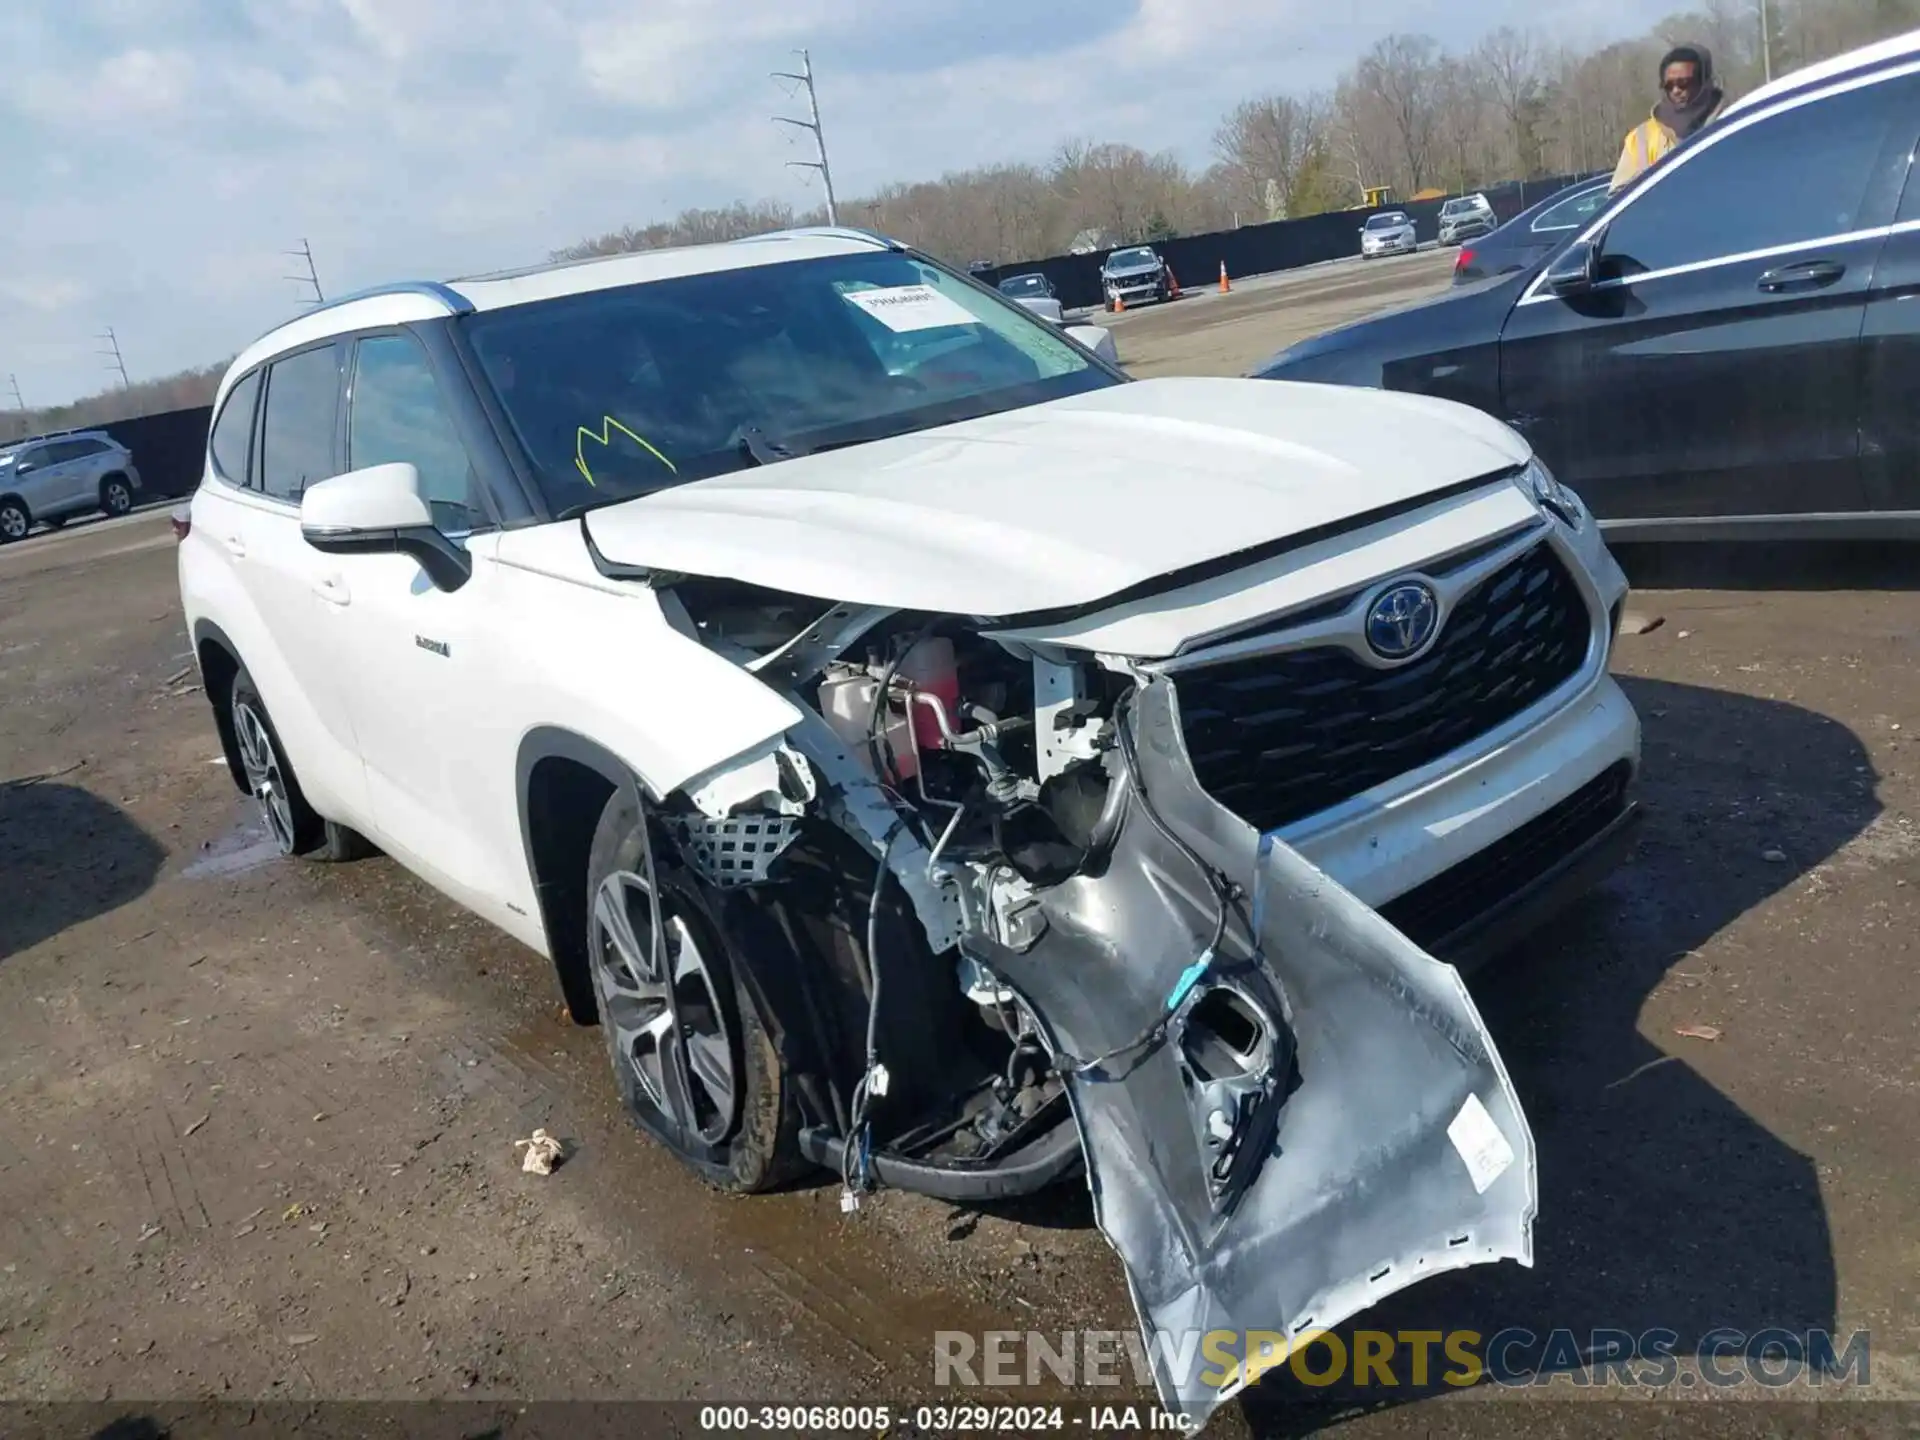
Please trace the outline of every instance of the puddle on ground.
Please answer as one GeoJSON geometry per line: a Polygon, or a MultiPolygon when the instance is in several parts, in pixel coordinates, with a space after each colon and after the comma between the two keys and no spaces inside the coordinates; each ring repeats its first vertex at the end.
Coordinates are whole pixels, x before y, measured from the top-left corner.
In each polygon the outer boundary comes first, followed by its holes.
{"type": "Polygon", "coordinates": [[[183,868],[180,878],[191,880],[228,878],[261,868],[279,857],[279,850],[263,820],[256,816],[250,816],[225,835],[209,843],[195,860],[183,868]]]}

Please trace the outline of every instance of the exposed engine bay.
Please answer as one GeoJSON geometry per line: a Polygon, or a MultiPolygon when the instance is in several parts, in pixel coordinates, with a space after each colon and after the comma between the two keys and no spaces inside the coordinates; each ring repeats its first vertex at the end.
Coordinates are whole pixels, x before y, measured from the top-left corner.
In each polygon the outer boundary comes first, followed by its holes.
{"type": "Polygon", "coordinates": [[[664,797],[658,819],[689,865],[714,887],[759,890],[819,963],[809,975],[759,976],[783,1021],[782,1053],[803,1097],[802,1151],[843,1175],[846,1209],[879,1184],[970,1202],[1033,1190],[1084,1166],[1101,1227],[1125,1261],[1165,1404],[1200,1419],[1250,1376],[1212,1387],[1160,1361],[1182,1335],[1220,1329],[1297,1336],[1331,1326],[1420,1277],[1502,1257],[1530,1263],[1535,1191],[1531,1134],[1461,980],[1271,834],[1262,834],[1204,793],[1184,750],[1175,681],[1146,663],[995,637],[991,621],[836,605],[731,581],[649,575],[671,623],[800,705],[801,724],[664,797]]]}

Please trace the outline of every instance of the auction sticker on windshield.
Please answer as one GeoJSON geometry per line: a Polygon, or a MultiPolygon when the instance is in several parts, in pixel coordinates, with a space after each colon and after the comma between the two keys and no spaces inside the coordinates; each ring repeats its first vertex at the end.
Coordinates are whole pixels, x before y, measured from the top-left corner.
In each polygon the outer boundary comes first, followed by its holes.
{"type": "Polygon", "coordinates": [[[957,302],[924,283],[892,287],[880,287],[844,292],[841,298],[869,314],[896,333],[902,333],[978,323],[977,317],[957,302]]]}

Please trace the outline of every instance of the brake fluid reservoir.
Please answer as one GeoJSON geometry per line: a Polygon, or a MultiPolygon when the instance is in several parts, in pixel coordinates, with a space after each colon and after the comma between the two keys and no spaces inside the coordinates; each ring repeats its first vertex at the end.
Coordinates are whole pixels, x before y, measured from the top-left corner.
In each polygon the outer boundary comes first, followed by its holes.
{"type": "MultiPolygon", "coordinates": [[[[919,642],[901,659],[898,675],[917,691],[935,696],[940,700],[951,723],[957,722],[959,687],[956,657],[952,641],[941,637],[932,637],[919,642]]],[[[915,702],[912,715],[915,738],[922,748],[937,748],[943,739],[939,721],[929,707],[915,702]]]]}
{"type": "MultiPolygon", "coordinates": [[[[862,673],[823,681],[819,690],[820,711],[830,727],[864,767],[873,768],[868,739],[873,718],[873,704],[880,685],[876,677],[862,673]]],[[[890,709],[876,732],[892,752],[894,772],[903,781],[917,774],[915,752],[904,717],[890,709]]]]}

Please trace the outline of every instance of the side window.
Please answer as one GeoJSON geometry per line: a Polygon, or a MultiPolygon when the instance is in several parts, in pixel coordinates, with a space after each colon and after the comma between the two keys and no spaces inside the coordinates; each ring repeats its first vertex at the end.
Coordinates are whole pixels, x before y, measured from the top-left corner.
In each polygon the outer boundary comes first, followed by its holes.
{"type": "Polygon", "coordinates": [[[259,476],[263,492],[278,498],[297,502],[307,486],[340,472],[334,458],[340,357],[336,346],[326,346],[277,361],[268,370],[265,417],[262,431],[259,476]]]}
{"type": "Polygon", "coordinates": [[[234,385],[211,431],[209,446],[212,468],[218,477],[233,485],[242,486],[248,484],[248,463],[256,401],[262,372],[257,370],[248,374],[234,385]]]}
{"type": "Polygon", "coordinates": [[[1608,200],[1610,194],[1604,185],[1587,193],[1575,196],[1552,207],[1535,219],[1530,227],[1533,232],[1560,231],[1575,228],[1590,219],[1608,200]]]}
{"type": "Polygon", "coordinates": [[[463,533],[489,524],[479,499],[470,462],[439,392],[424,348],[408,335],[362,337],[356,348],[349,404],[348,464],[355,469],[383,463],[408,462],[417,466],[422,494],[432,510],[436,527],[447,533],[463,533]]]}
{"type": "Polygon", "coordinates": [[[75,458],[83,458],[96,456],[105,453],[108,448],[106,444],[98,440],[90,439],[75,442],[75,458]]]}
{"type": "Polygon", "coordinates": [[[1839,235],[1877,222],[1861,213],[1889,125],[1911,88],[1904,80],[1862,87],[1774,114],[1707,146],[1627,206],[1608,227],[1603,249],[1612,273],[1628,275],[1839,235]]]}

